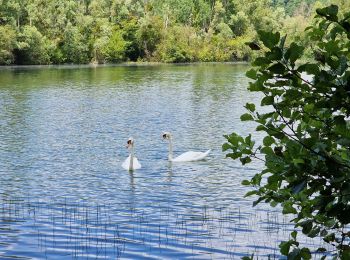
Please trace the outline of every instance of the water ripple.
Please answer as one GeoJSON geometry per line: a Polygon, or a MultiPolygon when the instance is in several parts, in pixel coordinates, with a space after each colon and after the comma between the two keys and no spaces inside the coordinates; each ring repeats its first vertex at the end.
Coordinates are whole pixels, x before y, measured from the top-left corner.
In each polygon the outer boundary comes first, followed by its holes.
{"type": "MultiPolygon", "coordinates": [[[[243,106],[247,101],[258,103],[259,97],[247,92],[246,87],[248,83],[244,75],[248,65],[220,64],[181,66],[139,66],[69,67],[17,68],[0,70],[0,259],[236,259],[253,254],[262,258],[278,258],[278,244],[283,239],[287,239],[292,226],[277,210],[272,210],[267,207],[251,208],[252,200],[242,196],[249,190],[240,184],[242,180],[250,178],[262,167],[259,163],[243,168],[240,163],[225,158],[221,150],[224,134],[234,131],[244,134],[253,131],[254,125],[240,122],[239,117],[244,111],[243,106]],[[172,131],[174,138],[174,155],[190,150],[213,150],[207,160],[195,163],[172,164],[167,161],[167,143],[160,138],[163,131],[172,131]],[[121,168],[121,164],[128,155],[124,145],[129,135],[135,138],[136,154],[143,166],[140,170],[130,173],[121,168]]],[[[321,241],[305,239],[305,243],[314,247],[320,246],[321,241]]],[[[261,141],[262,135],[256,138],[261,141]]]]}

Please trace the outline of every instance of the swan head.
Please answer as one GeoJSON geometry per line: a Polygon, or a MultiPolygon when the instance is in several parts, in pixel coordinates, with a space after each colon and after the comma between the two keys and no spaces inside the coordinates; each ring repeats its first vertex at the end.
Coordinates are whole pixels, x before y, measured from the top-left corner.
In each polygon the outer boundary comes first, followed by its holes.
{"type": "Polygon", "coordinates": [[[134,140],[131,136],[127,141],[126,149],[127,147],[128,149],[132,147],[134,144],[134,140]]]}
{"type": "Polygon", "coordinates": [[[171,139],[171,135],[170,132],[164,132],[162,136],[164,140],[170,140],[171,139]]]}

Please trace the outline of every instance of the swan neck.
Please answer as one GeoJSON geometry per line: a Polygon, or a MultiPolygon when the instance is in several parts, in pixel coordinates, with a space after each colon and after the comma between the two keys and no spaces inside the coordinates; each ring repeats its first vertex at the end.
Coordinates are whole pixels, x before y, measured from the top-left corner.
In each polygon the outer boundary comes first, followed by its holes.
{"type": "Polygon", "coordinates": [[[130,156],[129,171],[133,171],[133,167],[134,153],[134,146],[131,146],[130,156]]]}
{"type": "Polygon", "coordinates": [[[173,149],[172,138],[170,138],[169,141],[169,153],[168,158],[170,162],[173,158],[173,149]]]}

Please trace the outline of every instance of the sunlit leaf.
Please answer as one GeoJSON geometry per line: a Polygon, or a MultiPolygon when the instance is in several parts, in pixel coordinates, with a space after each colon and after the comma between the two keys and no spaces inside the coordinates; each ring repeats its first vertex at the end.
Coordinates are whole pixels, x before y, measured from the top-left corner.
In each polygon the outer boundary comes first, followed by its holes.
{"type": "Polygon", "coordinates": [[[244,114],[240,117],[241,121],[253,121],[254,119],[252,115],[247,113],[245,114],[244,114]]]}

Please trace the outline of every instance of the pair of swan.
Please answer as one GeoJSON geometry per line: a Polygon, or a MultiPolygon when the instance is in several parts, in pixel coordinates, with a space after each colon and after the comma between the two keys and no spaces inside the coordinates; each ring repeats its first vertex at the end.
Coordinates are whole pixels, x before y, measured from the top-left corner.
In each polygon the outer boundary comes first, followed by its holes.
{"type": "MultiPolygon", "coordinates": [[[[209,150],[205,152],[199,152],[189,151],[182,154],[177,157],[173,158],[173,148],[172,137],[171,133],[167,132],[165,132],[162,136],[164,140],[168,140],[169,142],[169,149],[168,160],[171,162],[183,162],[198,161],[203,159],[209,154],[211,150],[209,150]]],[[[122,163],[122,167],[127,170],[131,171],[142,168],[141,167],[141,165],[136,157],[135,158],[134,151],[134,140],[131,136],[127,142],[127,148],[128,148],[130,152],[128,158],[122,163]]]]}

